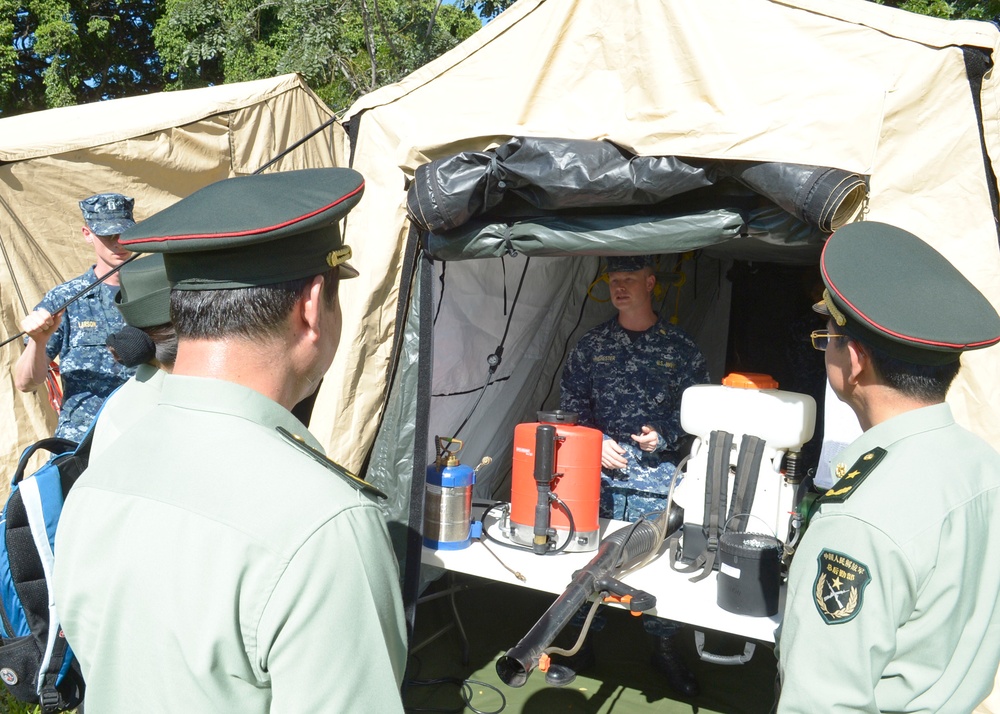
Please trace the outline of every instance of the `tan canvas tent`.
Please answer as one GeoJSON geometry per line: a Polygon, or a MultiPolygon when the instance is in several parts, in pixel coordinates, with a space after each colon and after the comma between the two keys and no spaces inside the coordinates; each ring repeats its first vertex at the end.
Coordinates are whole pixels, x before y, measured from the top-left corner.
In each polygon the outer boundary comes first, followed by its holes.
{"type": "MultiPolygon", "coordinates": [[[[351,376],[342,413],[324,409],[322,434],[334,453],[356,467],[374,443],[367,474],[389,493],[409,492],[393,505],[408,573],[418,569],[423,469],[434,458],[434,436],[462,430],[464,463],[475,465],[482,455],[509,459],[512,427],[559,398],[556,381],[566,347],[587,323],[576,321],[602,251],[562,258],[525,238],[514,253],[487,260],[428,261],[417,249],[434,243],[435,235],[412,234],[406,199],[419,167],[466,152],[486,154],[520,136],[610,142],[639,157],[683,157],[832,167],[864,177],[870,193],[863,217],[900,225],[927,240],[963,271],[996,305],[1000,305],[996,178],[1000,164],[1000,78],[992,67],[1000,49],[1000,33],[993,24],[932,19],[858,0],[521,0],[463,44],[399,82],[362,97],[345,115],[354,166],[367,177],[366,198],[346,221],[366,276],[364,304],[345,307],[346,324],[361,320],[356,337],[343,339],[338,367],[351,376]],[[487,355],[506,338],[503,363],[484,387],[487,355]],[[511,326],[506,315],[524,274],[528,275],[517,309],[525,325],[511,326]],[[386,374],[393,382],[386,402],[386,374]]],[[[967,354],[961,376],[948,397],[959,420],[1000,448],[1000,349],[967,354]]],[[[681,312],[681,322],[695,334],[719,376],[731,310],[722,268],[713,273],[714,304],[681,312]]],[[[479,482],[477,496],[506,496],[479,482]]]]}
{"type": "MultiPolygon", "coordinates": [[[[689,156],[793,162],[837,167],[872,177],[867,218],[898,224],[929,241],[973,280],[995,304],[1000,304],[1000,275],[994,178],[1000,162],[1000,79],[993,70],[971,87],[966,65],[968,53],[978,49],[993,63],[1000,43],[1000,34],[991,23],[937,20],[856,0],[699,0],[625,0],[613,3],[583,0],[522,0],[458,47],[400,82],[362,97],[344,116],[355,140],[353,166],[367,176],[366,198],[348,220],[347,231],[366,233],[362,262],[368,268],[371,297],[356,315],[364,320],[363,338],[346,342],[357,397],[329,428],[337,451],[355,464],[372,438],[391,341],[400,261],[398,249],[408,230],[405,202],[407,182],[421,164],[467,150],[484,150],[521,135],[611,140],[643,156],[689,156]]],[[[950,398],[960,419],[1000,448],[1000,350],[971,353],[950,398]]]]}
{"type": "MultiPolygon", "coordinates": [[[[257,171],[335,116],[296,74],[266,80],[123,99],[33,113],[0,120],[0,244],[3,260],[0,276],[3,338],[17,334],[19,321],[51,287],[83,272],[92,263],[93,251],[81,238],[82,219],[77,201],[100,191],[117,191],[135,198],[135,215],[138,221],[213,181],[257,171]]],[[[6,416],[0,435],[0,456],[4,473],[11,474],[22,447],[53,431],[56,419],[43,390],[27,395],[16,391],[9,376],[0,389],[0,409],[6,416]]],[[[343,129],[333,123],[266,169],[270,171],[342,165],[343,129]]],[[[2,359],[9,374],[22,348],[18,340],[3,348],[2,359]]]]}

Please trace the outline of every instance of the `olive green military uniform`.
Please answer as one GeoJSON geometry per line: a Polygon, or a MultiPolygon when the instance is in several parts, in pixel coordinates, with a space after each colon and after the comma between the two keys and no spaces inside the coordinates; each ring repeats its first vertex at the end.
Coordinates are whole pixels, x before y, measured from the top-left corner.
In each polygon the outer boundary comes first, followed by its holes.
{"type": "MultiPolygon", "coordinates": [[[[248,309],[228,318],[216,295],[206,296],[198,327],[178,325],[178,361],[185,356],[186,340],[204,340],[219,349],[208,359],[190,347],[182,375],[165,376],[159,403],[96,456],[67,498],[56,540],[55,595],[67,640],[78,656],[87,686],[85,704],[88,712],[366,713],[401,712],[400,686],[405,665],[406,639],[398,572],[376,490],[331,464],[285,402],[305,396],[307,373],[328,369],[337,345],[336,299],[326,295],[327,280],[357,276],[336,225],[364,193],[364,177],[350,169],[308,169],[226,179],[206,186],[127,231],[120,242],[133,251],[160,253],[171,293],[260,289],[275,311],[281,283],[305,279],[324,288],[323,300],[309,304],[300,287],[294,302],[303,318],[259,315],[248,309]],[[256,392],[254,380],[236,369],[255,345],[246,335],[264,335],[261,345],[276,362],[276,371],[256,392]],[[287,335],[302,347],[287,357],[276,336],[287,335]]],[[[158,266],[151,262],[120,307],[144,314],[156,325],[158,266]]],[[[247,305],[248,292],[230,293],[247,305]]]]}
{"type": "Polygon", "coordinates": [[[835,484],[823,494],[791,563],[783,622],[777,637],[781,688],[778,712],[970,712],[990,693],[1000,656],[1000,453],[976,435],[957,425],[944,398],[963,352],[1000,344],[1000,316],[981,292],[946,259],[918,237],[891,225],[866,221],[842,227],[827,240],[820,262],[825,298],[813,308],[827,317],[827,329],[813,334],[814,344],[826,351],[827,375],[834,392],[852,408],[866,430],[838,456],[834,465],[835,484]]]}
{"type": "Polygon", "coordinates": [[[94,429],[91,447],[91,458],[94,458],[139,418],[151,409],[158,403],[165,372],[148,364],[137,366],[135,375],[119,388],[105,401],[94,429]]]}
{"type": "Polygon", "coordinates": [[[793,657],[781,658],[782,690],[778,712],[852,711],[969,712],[990,693],[1000,656],[1000,539],[984,537],[1000,529],[1000,455],[982,440],[954,423],[949,406],[937,405],[906,413],[869,429],[835,460],[843,478],[829,492],[852,488],[840,503],[835,495],[824,498],[793,558],[778,649],[795,652],[793,657]]]}
{"type": "Polygon", "coordinates": [[[396,567],[382,513],[373,498],[295,447],[276,430],[282,426],[319,450],[319,444],[287,410],[249,388],[220,380],[166,375],[160,403],[97,457],[69,495],[58,533],[55,592],[66,636],[78,654],[87,686],[86,707],[91,712],[174,712],[216,714],[222,701],[232,712],[336,712],[340,714],[401,711],[399,690],[405,665],[405,631],[396,567]]]}

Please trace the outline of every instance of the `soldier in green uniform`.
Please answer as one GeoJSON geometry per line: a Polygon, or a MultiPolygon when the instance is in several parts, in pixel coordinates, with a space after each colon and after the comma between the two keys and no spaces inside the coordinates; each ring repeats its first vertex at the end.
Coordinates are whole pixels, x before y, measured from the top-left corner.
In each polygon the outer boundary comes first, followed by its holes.
{"type": "Polygon", "coordinates": [[[171,312],[179,343],[173,372],[165,376],[159,402],[95,457],[66,500],[57,537],[54,590],[66,638],[77,654],[87,686],[85,707],[95,712],[336,712],[340,714],[402,712],[400,690],[406,655],[406,638],[397,567],[378,500],[385,495],[334,465],[290,409],[313,391],[333,360],[340,334],[339,280],[356,276],[336,224],[361,197],[364,179],[350,169],[313,169],[228,179],[202,189],[129,230],[122,240],[133,251],[163,253],[171,290],[171,312]]]}
{"type": "Polygon", "coordinates": [[[944,397],[959,369],[961,352],[1000,343],[1000,317],[985,297],[942,256],[912,234],[886,224],[863,222],[840,228],[825,245],[820,267],[826,290],[816,310],[828,316],[827,327],[812,334],[815,347],[825,351],[827,375],[834,392],[855,411],[864,433],[833,461],[838,481],[821,498],[791,564],[783,623],[778,635],[780,686],[778,712],[969,712],[990,693],[1000,657],[1000,538],[1000,455],[988,443],[956,424],[944,397]]]}

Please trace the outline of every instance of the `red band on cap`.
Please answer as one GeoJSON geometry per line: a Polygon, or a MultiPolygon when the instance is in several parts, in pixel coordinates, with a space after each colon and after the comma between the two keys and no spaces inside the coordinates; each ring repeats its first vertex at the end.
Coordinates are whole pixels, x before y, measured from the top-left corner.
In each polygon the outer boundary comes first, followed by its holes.
{"type": "Polygon", "coordinates": [[[200,234],[190,234],[171,236],[163,236],[119,241],[123,245],[132,245],[153,242],[176,240],[224,238],[242,236],[256,235],[283,228],[310,218],[333,208],[363,191],[365,185],[363,181],[355,190],[331,203],[312,212],[282,223],[251,230],[226,233],[200,234]]]}
{"type": "MultiPolygon", "coordinates": [[[[828,286],[846,306],[850,307],[856,316],[878,331],[905,341],[931,346],[953,348],[964,348],[988,346],[1000,342],[1000,337],[971,343],[955,343],[923,339],[900,333],[887,328],[868,316],[842,294],[832,282],[826,269],[825,262],[821,259],[821,270],[828,286]]],[[[824,256],[826,247],[824,246],[824,256]]]]}

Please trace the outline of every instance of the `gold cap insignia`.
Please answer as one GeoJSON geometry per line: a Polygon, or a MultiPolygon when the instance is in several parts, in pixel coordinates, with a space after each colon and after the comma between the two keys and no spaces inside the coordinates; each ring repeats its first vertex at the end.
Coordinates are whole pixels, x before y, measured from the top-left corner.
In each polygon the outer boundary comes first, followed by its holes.
{"type": "Polygon", "coordinates": [[[347,245],[330,252],[326,257],[326,261],[331,268],[336,267],[350,260],[352,256],[352,249],[347,245]]]}
{"type": "Polygon", "coordinates": [[[828,289],[824,289],[823,295],[823,299],[827,309],[837,325],[843,327],[846,323],[846,318],[842,312],[833,304],[830,293],[828,289]]]}

